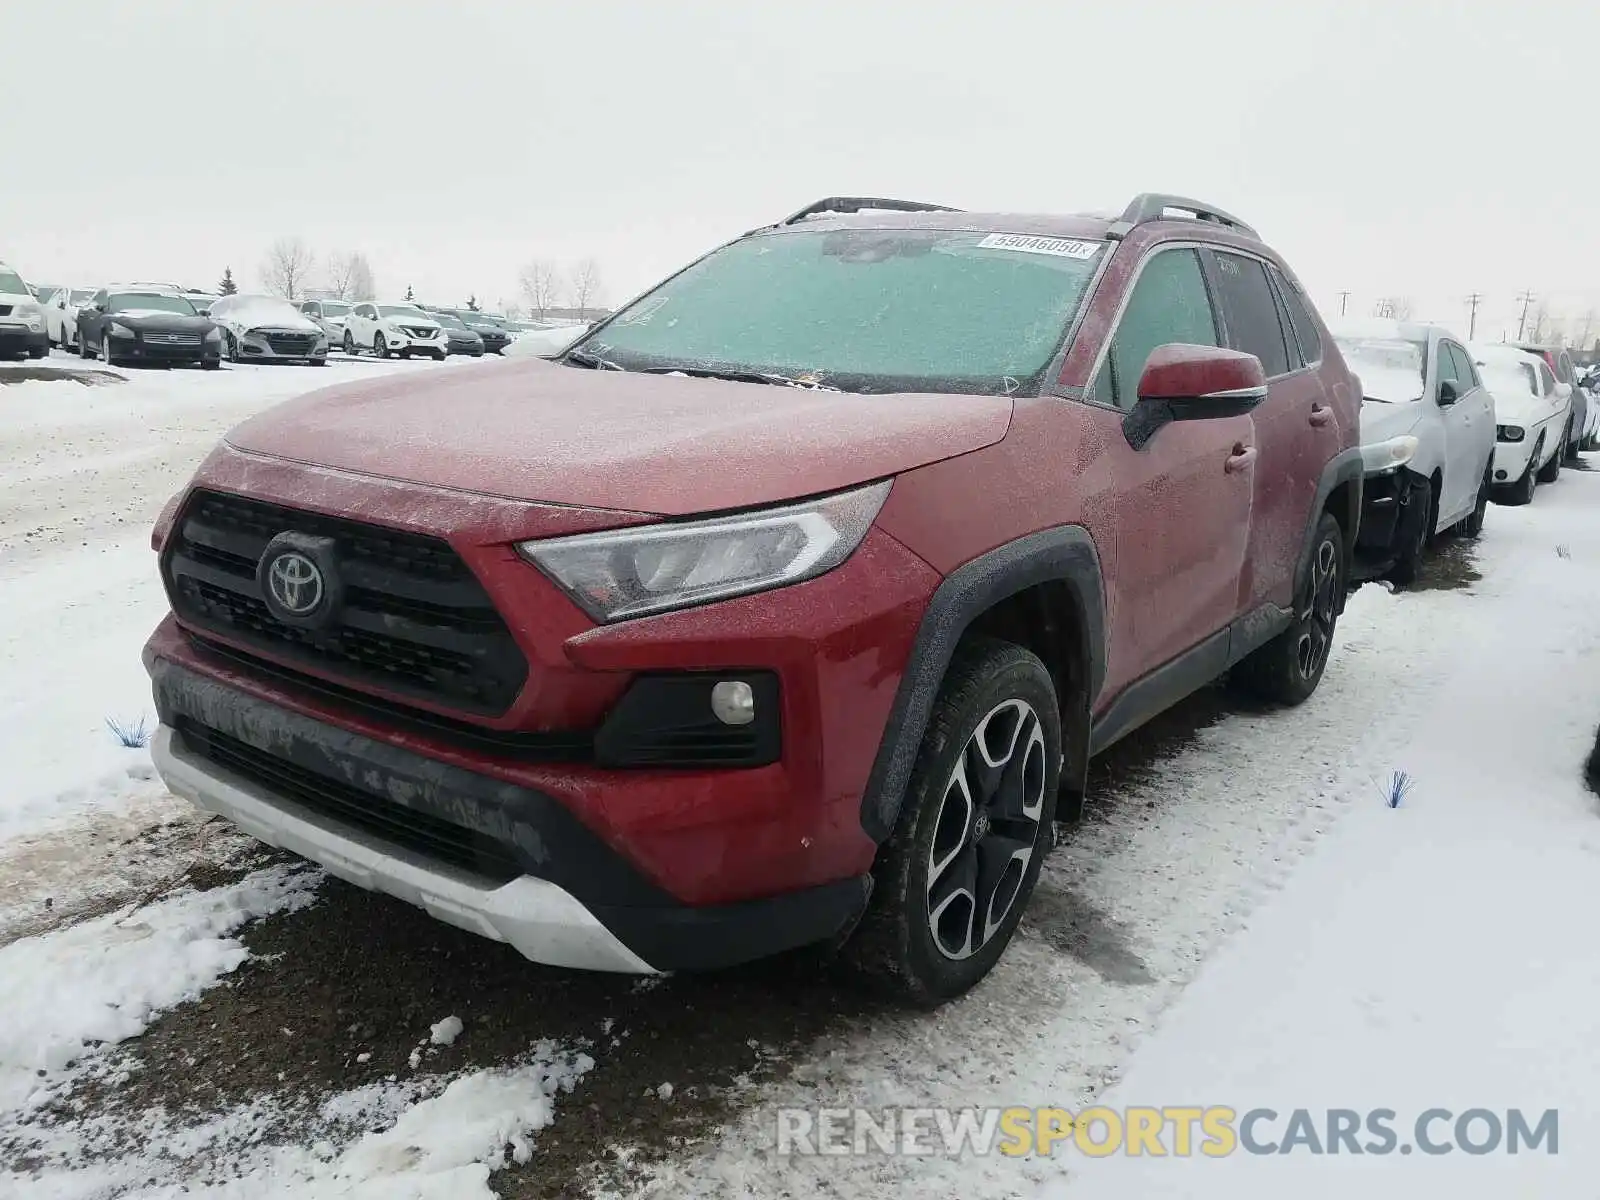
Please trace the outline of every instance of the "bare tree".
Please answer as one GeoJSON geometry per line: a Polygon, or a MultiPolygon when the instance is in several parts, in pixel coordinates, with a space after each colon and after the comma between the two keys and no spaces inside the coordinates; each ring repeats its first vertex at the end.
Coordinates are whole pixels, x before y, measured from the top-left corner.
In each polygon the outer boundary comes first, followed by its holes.
{"type": "Polygon", "coordinates": [[[1600,314],[1595,309],[1591,308],[1586,311],[1578,323],[1574,342],[1574,346],[1578,349],[1588,351],[1592,346],[1597,322],[1600,322],[1600,314]]]}
{"type": "Polygon", "coordinates": [[[371,268],[361,251],[330,255],[327,268],[328,288],[339,300],[360,301],[375,299],[371,268]]]}
{"type": "Polygon", "coordinates": [[[1374,308],[1374,316],[1397,320],[1406,320],[1411,317],[1413,309],[1412,301],[1409,297],[1401,296],[1390,296],[1379,299],[1374,308]]]}
{"type": "Polygon", "coordinates": [[[573,307],[579,310],[581,316],[585,313],[591,302],[598,302],[601,285],[599,266],[595,258],[589,257],[582,260],[572,268],[569,274],[569,294],[573,307]]]}
{"type": "Polygon", "coordinates": [[[315,258],[309,246],[299,237],[279,238],[270,248],[261,272],[267,291],[293,301],[300,299],[304,291],[315,263],[315,258]]]}
{"type": "Polygon", "coordinates": [[[557,286],[557,274],[553,263],[547,259],[535,259],[526,264],[519,274],[519,284],[522,294],[528,302],[529,307],[542,321],[548,309],[555,305],[557,286]]]}

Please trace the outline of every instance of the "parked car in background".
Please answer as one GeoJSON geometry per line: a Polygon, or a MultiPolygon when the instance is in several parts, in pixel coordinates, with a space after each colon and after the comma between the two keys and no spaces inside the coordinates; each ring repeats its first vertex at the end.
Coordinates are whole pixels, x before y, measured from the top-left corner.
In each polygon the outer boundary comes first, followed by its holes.
{"type": "Polygon", "coordinates": [[[470,328],[457,316],[436,310],[429,313],[443,328],[446,339],[448,353],[480,357],[485,353],[485,343],[483,337],[476,331],[470,328]]]}
{"type": "Polygon", "coordinates": [[[181,292],[132,283],[101,288],[78,310],[77,341],[81,357],[98,356],[105,364],[140,363],[155,365],[199,364],[206,369],[216,369],[220,364],[221,338],[214,323],[198,314],[181,292]]]}
{"type": "Polygon", "coordinates": [[[19,273],[4,262],[0,262],[0,358],[41,358],[48,354],[49,344],[43,308],[19,273]]]}
{"type": "Polygon", "coordinates": [[[215,302],[221,298],[220,294],[197,291],[187,291],[183,293],[200,315],[207,315],[215,302]]]}
{"type": "Polygon", "coordinates": [[[442,361],[447,357],[447,347],[442,326],[434,317],[412,304],[378,304],[367,302],[355,305],[346,318],[343,347],[346,353],[354,354],[367,349],[380,358],[388,358],[391,354],[407,358],[420,353],[442,361]]]}
{"type": "Polygon", "coordinates": [[[482,313],[468,311],[458,314],[466,327],[479,335],[483,342],[485,351],[501,355],[513,339],[511,334],[498,319],[482,313]]]}
{"type": "Polygon", "coordinates": [[[1480,381],[1467,348],[1442,327],[1377,318],[1344,318],[1329,323],[1342,356],[1362,386],[1361,431],[1364,477],[1362,514],[1353,567],[1354,579],[1386,578],[1401,585],[1414,581],[1424,553],[1438,532],[1458,526],[1471,537],[1481,531],[1492,489],[1492,462],[1496,441],[1493,397],[1480,381]]]}
{"type": "Polygon", "coordinates": [[[1493,468],[1496,500],[1509,504],[1526,504],[1532,500],[1537,483],[1555,482],[1562,466],[1564,445],[1571,419],[1571,388],[1558,382],[1545,358],[1508,344],[1473,343],[1469,348],[1482,380],[1493,395],[1498,429],[1493,468]]]}
{"type": "Polygon", "coordinates": [[[219,298],[212,306],[210,316],[221,327],[225,351],[230,361],[292,361],[325,366],[329,346],[328,339],[318,324],[297,309],[291,302],[275,296],[252,294],[238,294],[219,298]]]}
{"type": "Polygon", "coordinates": [[[94,288],[63,288],[57,290],[50,303],[45,306],[46,328],[49,342],[64,349],[73,349],[77,344],[77,320],[79,308],[94,296],[94,288]]]}
{"type": "Polygon", "coordinates": [[[588,332],[588,328],[581,325],[571,326],[556,326],[519,332],[503,352],[508,357],[528,358],[533,357],[552,357],[560,354],[588,332]]]}
{"type": "Polygon", "coordinates": [[[317,299],[303,302],[300,306],[301,312],[316,323],[326,336],[330,347],[342,349],[344,344],[344,332],[346,319],[353,306],[352,302],[335,299],[317,299]]]}
{"type": "Polygon", "coordinates": [[[274,843],[550,964],[630,972],[721,967],[810,943],[838,944],[860,970],[903,1001],[931,1007],[970,989],[994,967],[1022,918],[1057,821],[1079,813],[1090,757],[1231,667],[1235,685],[1290,705],[1312,697],[1332,647],[1360,505],[1359,396],[1337,350],[1287,266],[1239,219],[1178,196],[1141,195],[1115,219],[953,213],[936,205],[832,197],[715,250],[604,323],[557,361],[394,379],[305,396],[237,426],[163,513],[153,537],[172,611],[144,648],[160,716],[152,757],[172,791],[274,843]]]}
{"type": "Polygon", "coordinates": [[[1587,394],[1577,387],[1577,372],[1569,352],[1564,348],[1528,343],[1509,343],[1519,349],[1535,355],[1544,362],[1558,382],[1567,385],[1572,391],[1570,398],[1571,410],[1569,424],[1563,439],[1562,459],[1570,463],[1576,463],[1591,424],[1587,410],[1587,394]]]}

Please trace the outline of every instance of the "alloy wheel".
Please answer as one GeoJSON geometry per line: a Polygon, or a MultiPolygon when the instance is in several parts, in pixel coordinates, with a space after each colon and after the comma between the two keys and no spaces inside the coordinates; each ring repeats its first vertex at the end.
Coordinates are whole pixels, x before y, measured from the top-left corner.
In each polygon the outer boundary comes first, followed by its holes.
{"type": "Polygon", "coordinates": [[[990,941],[1010,912],[1038,844],[1046,778],[1045,736],[1036,711],[1024,700],[1010,699],[995,706],[977,725],[946,783],[929,854],[926,893],[929,928],[938,951],[951,960],[967,959],[990,941]]]}
{"type": "Polygon", "coordinates": [[[1310,600],[1297,646],[1296,660],[1302,677],[1307,680],[1316,679],[1325,665],[1331,649],[1336,614],[1339,579],[1338,549],[1331,540],[1323,540],[1318,546],[1311,564],[1310,600]]]}

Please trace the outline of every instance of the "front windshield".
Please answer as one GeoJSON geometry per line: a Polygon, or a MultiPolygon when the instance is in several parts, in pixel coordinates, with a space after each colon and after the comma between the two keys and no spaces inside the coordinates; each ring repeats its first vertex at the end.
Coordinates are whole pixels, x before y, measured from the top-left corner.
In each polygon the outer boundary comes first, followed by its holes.
{"type": "Polygon", "coordinates": [[[183,315],[196,315],[193,306],[184,297],[158,293],[119,293],[111,296],[108,308],[112,312],[160,311],[183,315]]]}
{"type": "Polygon", "coordinates": [[[56,295],[61,289],[54,287],[41,287],[37,289],[36,296],[40,303],[48,303],[53,300],[56,295]]]}
{"type": "Polygon", "coordinates": [[[471,327],[478,329],[487,329],[496,330],[501,328],[498,323],[489,318],[478,315],[468,315],[462,319],[471,327]]]}
{"type": "Polygon", "coordinates": [[[378,306],[378,313],[383,317],[413,319],[429,319],[427,315],[419,309],[409,306],[391,306],[378,306]]]}
{"type": "Polygon", "coordinates": [[[1350,369],[1362,380],[1364,399],[1386,403],[1405,403],[1421,399],[1425,388],[1427,341],[1414,339],[1336,336],[1335,340],[1350,369]]]}
{"type": "Polygon", "coordinates": [[[1034,390],[1079,304],[1104,243],[1069,239],[924,229],[876,228],[774,233],[745,238],[715,252],[631,305],[580,348],[626,369],[749,372],[804,378],[855,392],[928,391],[997,394],[1034,390]]]}
{"type": "Polygon", "coordinates": [[[1497,396],[1517,394],[1535,396],[1539,394],[1536,370],[1532,363],[1512,361],[1481,361],[1477,364],[1485,385],[1491,393],[1497,396]]]}
{"type": "Polygon", "coordinates": [[[87,303],[95,293],[92,289],[73,289],[70,293],[70,303],[74,305],[81,305],[87,303]]]}
{"type": "Polygon", "coordinates": [[[339,317],[347,315],[353,305],[341,302],[323,301],[322,306],[322,313],[324,317],[339,317]]]}
{"type": "Polygon", "coordinates": [[[462,321],[448,314],[436,313],[431,315],[435,321],[441,325],[447,328],[463,330],[467,328],[462,321]]]}
{"type": "Polygon", "coordinates": [[[0,268],[0,293],[26,296],[30,294],[26,286],[17,274],[0,268]]]}

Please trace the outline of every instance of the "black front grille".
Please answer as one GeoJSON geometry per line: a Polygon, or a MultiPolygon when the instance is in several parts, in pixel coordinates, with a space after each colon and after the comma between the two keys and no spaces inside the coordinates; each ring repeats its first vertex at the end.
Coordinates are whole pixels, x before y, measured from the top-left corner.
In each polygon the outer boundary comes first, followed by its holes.
{"type": "Polygon", "coordinates": [[[494,716],[507,710],[526,680],[527,662],[480,583],[447,543],[433,538],[292,509],[235,495],[198,490],[184,506],[162,566],[174,611],[190,627],[353,684],[472,714],[494,716]],[[327,627],[314,629],[285,624],[267,607],[256,578],[257,564],[270,539],[287,531],[334,539],[336,569],[344,585],[344,602],[327,627]]]}
{"type": "Polygon", "coordinates": [[[13,306],[4,304],[0,304],[0,316],[8,316],[12,314],[13,306]]]}
{"type": "Polygon", "coordinates": [[[316,772],[184,717],[178,719],[177,728],[187,750],[292,802],[328,818],[371,833],[391,843],[427,857],[499,881],[508,881],[524,873],[509,848],[478,832],[407,807],[374,792],[316,772]]]}
{"type": "Polygon", "coordinates": [[[167,346],[176,346],[197,347],[203,345],[203,336],[199,333],[179,332],[177,333],[148,333],[144,335],[144,340],[148,343],[167,346]]]}
{"type": "Polygon", "coordinates": [[[316,343],[317,335],[309,333],[269,332],[263,335],[274,353],[283,356],[297,357],[310,355],[316,343]]]}

